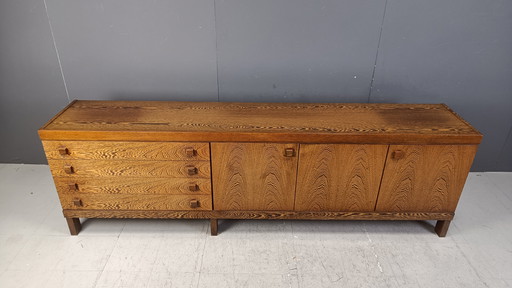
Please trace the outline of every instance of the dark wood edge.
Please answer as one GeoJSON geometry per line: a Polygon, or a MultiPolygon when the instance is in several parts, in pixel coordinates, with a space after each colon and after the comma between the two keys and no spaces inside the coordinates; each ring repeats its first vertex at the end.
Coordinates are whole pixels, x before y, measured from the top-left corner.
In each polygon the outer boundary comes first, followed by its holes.
{"type": "Polygon", "coordinates": [[[263,142],[308,144],[319,143],[368,144],[403,144],[420,145],[453,144],[467,145],[478,144],[481,142],[482,134],[440,134],[436,135],[418,134],[392,134],[388,133],[360,134],[290,133],[266,132],[195,132],[173,131],[102,131],[52,130],[39,130],[40,140],[83,141],[167,141],[180,142],[184,141],[191,142],[263,142]]]}
{"type": "Polygon", "coordinates": [[[455,215],[451,212],[352,212],[305,212],[283,211],[205,211],[167,211],[169,210],[155,211],[123,210],[71,210],[65,209],[63,212],[65,217],[70,218],[156,218],[179,219],[285,219],[308,220],[452,220],[455,215]]]}
{"type": "Polygon", "coordinates": [[[483,134],[464,119],[457,113],[453,110],[446,104],[445,103],[441,103],[442,106],[456,117],[462,122],[465,124],[476,133],[480,135],[480,139],[484,138],[483,137],[483,134]]]}
{"type": "Polygon", "coordinates": [[[79,100],[77,100],[76,99],[72,101],[67,105],[53,117],[46,123],[41,127],[40,126],[39,130],[43,130],[44,129],[50,124],[58,117],[68,109],[74,104],[79,100]]]}

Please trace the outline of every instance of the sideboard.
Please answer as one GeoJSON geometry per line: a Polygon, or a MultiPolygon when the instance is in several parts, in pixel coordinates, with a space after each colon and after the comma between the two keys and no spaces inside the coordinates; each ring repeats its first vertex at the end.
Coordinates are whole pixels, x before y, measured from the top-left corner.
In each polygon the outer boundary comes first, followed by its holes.
{"type": "Polygon", "coordinates": [[[482,135],[444,104],[332,104],[181,102],[147,101],[102,101],[74,100],[38,131],[45,151],[65,217],[72,235],[77,235],[81,228],[80,218],[187,218],[210,219],[212,236],[218,233],[218,219],[399,220],[437,220],[434,230],[441,238],[446,235],[482,135]]]}

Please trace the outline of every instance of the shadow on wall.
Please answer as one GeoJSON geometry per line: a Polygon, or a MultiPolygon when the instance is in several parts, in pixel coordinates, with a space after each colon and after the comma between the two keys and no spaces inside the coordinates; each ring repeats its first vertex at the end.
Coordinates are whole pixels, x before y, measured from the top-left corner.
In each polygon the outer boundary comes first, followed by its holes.
{"type": "Polygon", "coordinates": [[[219,75],[218,91],[203,94],[193,93],[183,93],[173,90],[171,86],[167,92],[155,92],[150,90],[141,92],[127,91],[116,91],[107,96],[97,96],[93,99],[110,100],[145,100],[174,101],[210,101],[233,102],[279,102],[326,103],[330,102],[337,103],[368,103],[371,81],[372,70],[360,71],[361,69],[352,69],[348,67],[343,71],[336,71],[313,69],[305,67],[283,67],[280,71],[259,69],[257,71],[247,70],[242,73],[225,73],[225,77],[219,75]]]}
{"type": "MultiPolygon", "coordinates": [[[[218,97],[210,93],[200,94],[181,93],[170,90],[166,92],[157,92],[147,91],[143,92],[125,91],[119,91],[106,95],[100,95],[90,98],[80,98],[92,100],[139,101],[196,101],[245,102],[289,102],[312,103],[418,103],[434,104],[443,103],[449,104],[447,97],[433,93],[402,87],[398,85],[386,85],[381,88],[387,91],[395,91],[390,95],[379,95],[379,89],[374,88],[369,98],[371,81],[360,83],[359,87],[352,86],[353,84],[335,79],[322,80],[316,75],[310,78],[299,75],[288,75],[288,79],[277,79],[280,77],[272,77],[269,72],[264,78],[255,76],[256,80],[249,82],[251,76],[239,76],[236,81],[238,87],[232,87],[218,97]],[[246,90],[241,86],[247,86],[246,90]]],[[[346,74],[339,79],[355,77],[351,74],[346,74]]]]}
{"type": "Polygon", "coordinates": [[[353,103],[368,103],[373,68],[371,66],[365,67],[353,67],[348,65],[342,68],[329,65],[322,67],[317,64],[306,63],[284,63],[270,67],[246,67],[242,70],[228,70],[222,67],[219,68],[219,100],[227,102],[291,102],[314,103],[325,103],[329,102],[338,103],[346,102],[353,103]]]}
{"type": "MultiPolygon", "coordinates": [[[[273,102],[277,103],[282,102],[289,103],[293,102],[302,103],[367,103],[367,96],[363,97],[345,97],[342,95],[331,95],[327,96],[323,95],[313,95],[290,92],[280,96],[281,95],[257,94],[249,93],[239,99],[220,99],[221,102],[244,102],[248,103],[252,102],[256,103],[261,102],[273,102]]],[[[211,102],[218,102],[219,99],[210,99],[206,97],[193,97],[185,95],[162,94],[148,93],[123,93],[121,94],[114,94],[108,97],[104,97],[101,99],[81,99],[84,100],[100,100],[123,101],[172,101],[211,102]]]]}
{"type": "Polygon", "coordinates": [[[129,92],[127,93],[113,93],[107,97],[103,97],[97,100],[125,101],[191,101],[195,102],[206,101],[217,101],[216,95],[214,100],[211,95],[194,95],[167,93],[139,93],[129,92]]]}
{"type": "Polygon", "coordinates": [[[448,104],[449,100],[447,96],[439,94],[437,90],[432,89],[427,85],[424,87],[417,87],[413,84],[407,85],[385,82],[387,83],[379,83],[373,87],[371,92],[370,103],[393,103],[416,104],[436,104],[443,103],[448,104]]]}

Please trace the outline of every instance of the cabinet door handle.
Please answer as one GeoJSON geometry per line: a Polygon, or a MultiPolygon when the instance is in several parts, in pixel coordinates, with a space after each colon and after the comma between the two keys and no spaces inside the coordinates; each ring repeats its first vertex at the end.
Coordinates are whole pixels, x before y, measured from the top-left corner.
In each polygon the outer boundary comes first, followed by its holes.
{"type": "Polygon", "coordinates": [[[80,200],[82,199],[76,198],[73,199],[73,204],[78,207],[82,207],[83,205],[82,201],[80,200]]]}
{"type": "Polygon", "coordinates": [[[63,146],[59,147],[58,148],[59,154],[62,155],[69,155],[69,151],[68,148],[67,148],[63,146]]]}
{"type": "Polygon", "coordinates": [[[65,173],[68,174],[72,174],[74,173],[74,169],[73,166],[69,165],[65,165],[64,168],[65,173]]]}
{"type": "Polygon", "coordinates": [[[198,185],[194,183],[190,183],[188,187],[190,191],[197,191],[199,190],[199,186],[198,185]]]}
{"type": "Polygon", "coordinates": [[[198,169],[196,167],[190,166],[186,168],[187,170],[187,174],[192,176],[193,175],[199,174],[198,173],[198,169]]]}
{"type": "Polygon", "coordinates": [[[401,150],[396,150],[392,152],[392,158],[397,160],[401,159],[405,157],[405,152],[401,150]]]}
{"type": "Polygon", "coordinates": [[[284,156],[287,157],[294,157],[295,155],[295,149],[293,148],[286,148],[284,152],[284,156]]]}
{"type": "Polygon", "coordinates": [[[188,148],[185,148],[185,152],[187,157],[192,157],[196,155],[196,150],[190,147],[186,147],[188,148]]]}
{"type": "Polygon", "coordinates": [[[190,203],[190,207],[193,208],[198,208],[199,206],[199,200],[191,200],[190,203]]]}
{"type": "Polygon", "coordinates": [[[69,190],[72,191],[78,191],[78,184],[76,183],[68,183],[69,190]]]}

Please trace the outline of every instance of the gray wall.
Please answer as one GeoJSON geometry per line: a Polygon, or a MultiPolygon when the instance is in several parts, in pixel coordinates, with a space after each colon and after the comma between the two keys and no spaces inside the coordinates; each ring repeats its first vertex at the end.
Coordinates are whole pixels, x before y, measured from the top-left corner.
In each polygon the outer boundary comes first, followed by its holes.
{"type": "Polygon", "coordinates": [[[512,1],[444,0],[173,0],[139,1],[131,0],[91,1],[55,0],[27,0],[23,1],[0,1],[0,162],[25,163],[45,163],[44,155],[36,132],[37,128],[73,99],[99,99],[225,101],[377,102],[420,103],[447,103],[485,135],[473,167],[474,171],[512,171],[512,36],[512,1]]]}

